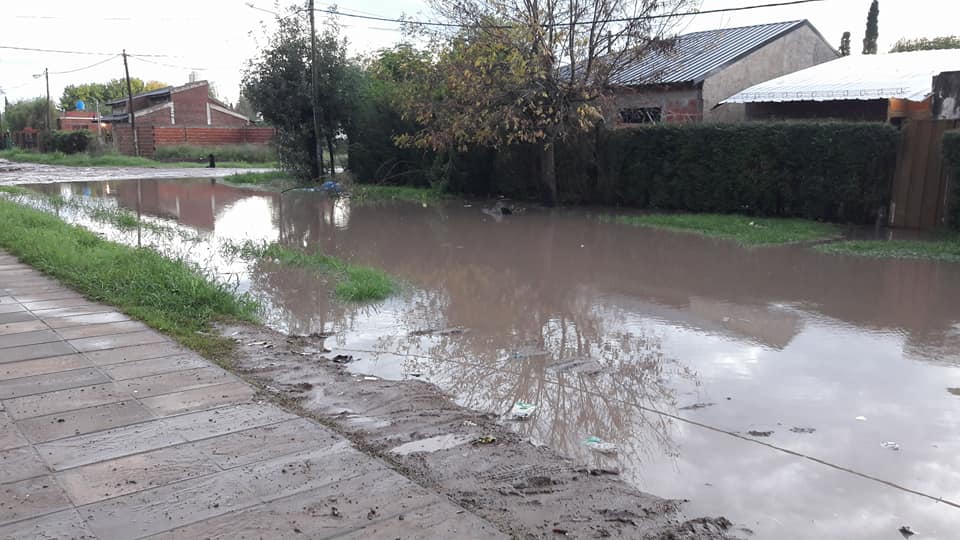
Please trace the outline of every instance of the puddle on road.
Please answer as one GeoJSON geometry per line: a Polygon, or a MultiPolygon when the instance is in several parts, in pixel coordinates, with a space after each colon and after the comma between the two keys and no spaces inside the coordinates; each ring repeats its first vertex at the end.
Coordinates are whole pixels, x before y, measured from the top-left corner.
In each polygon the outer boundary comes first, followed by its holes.
{"type": "MultiPolygon", "coordinates": [[[[777,450],[783,448],[938,498],[960,501],[960,304],[960,264],[831,256],[796,247],[746,250],[724,241],[600,222],[582,212],[532,211],[495,221],[476,204],[358,206],[305,192],[271,193],[248,191],[206,181],[142,181],[143,214],[199,236],[203,242],[146,237],[209,268],[265,301],[268,324],[291,333],[334,332],[326,346],[358,358],[349,369],[386,378],[417,378],[434,382],[467,406],[506,415],[518,400],[538,405],[532,418],[512,425],[536,443],[550,445],[578,460],[621,469],[623,477],[642,489],[666,497],[691,500],[686,509],[691,515],[725,515],[762,538],[893,538],[904,524],[928,538],[950,538],[960,527],[960,508],[777,450]],[[249,240],[318,246],[325,252],[385,269],[407,283],[402,292],[383,303],[356,306],[334,301],[324,280],[311,272],[225,259],[215,247],[222,242],[249,240]],[[616,455],[594,453],[584,442],[592,436],[616,445],[616,455]],[[899,451],[882,446],[896,441],[899,451]]],[[[42,192],[136,209],[136,182],[102,182],[36,186],[42,192]]],[[[129,242],[133,233],[109,230],[109,236],[129,242]]]]}

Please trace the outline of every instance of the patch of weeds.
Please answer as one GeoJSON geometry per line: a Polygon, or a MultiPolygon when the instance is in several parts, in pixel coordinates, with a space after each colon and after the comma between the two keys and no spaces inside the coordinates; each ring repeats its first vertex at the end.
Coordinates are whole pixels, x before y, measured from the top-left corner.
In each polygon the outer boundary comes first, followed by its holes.
{"type": "Polygon", "coordinates": [[[960,262],[960,234],[954,233],[948,233],[935,240],[862,240],[831,243],[815,246],[816,250],[826,253],[881,258],[912,259],[922,259],[953,262],[960,262]]]}
{"type": "MultiPolygon", "coordinates": [[[[116,153],[108,153],[100,155],[94,155],[86,153],[66,154],[58,152],[44,153],[13,149],[0,151],[0,157],[15,162],[31,163],[71,167],[134,167],[157,168],[201,168],[207,166],[207,162],[180,162],[166,163],[142,157],[128,156],[116,153]]],[[[220,162],[218,166],[230,168],[255,168],[264,167],[265,163],[253,163],[241,161],[220,162]]]]}
{"type": "Polygon", "coordinates": [[[91,232],[68,224],[49,214],[6,201],[0,201],[0,246],[16,256],[23,262],[55,278],[93,300],[114,305],[124,312],[169,335],[185,345],[209,356],[229,351],[230,341],[212,332],[212,322],[219,320],[235,320],[256,322],[258,306],[250,296],[236,294],[227,286],[215,282],[197,268],[182,260],[172,260],[151,249],[137,249],[105,240],[91,232]]]}
{"type": "Polygon", "coordinates": [[[224,177],[223,180],[234,184],[253,185],[268,185],[280,182],[288,182],[296,180],[293,176],[288,173],[278,170],[273,170],[275,171],[239,173],[224,177]]]}
{"type": "Polygon", "coordinates": [[[407,187],[409,186],[392,186],[376,185],[354,184],[350,190],[351,201],[361,203],[370,203],[396,201],[417,202],[422,204],[435,203],[444,199],[447,196],[438,189],[407,187]]]}
{"type": "Polygon", "coordinates": [[[773,218],[759,218],[730,214],[648,214],[633,216],[614,216],[601,218],[606,221],[638,226],[645,226],[698,234],[705,236],[732,240],[746,246],[755,246],[776,245],[824,240],[838,237],[842,231],[837,225],[801,219],[773,218]]]}
{"type": "Polygon", "coordinates": [[[336,278],[335,295],[342,300],[354,302],[377,301],[384,300],[396,291],[396,283],[387,273],[375,268],[346,262],[332,256],[319,253],[310,253],[273,243],[257,243],[249,241],[241,244],[228,244],[223,247],[228,253],[247,259],[265,259],[274,261],[282,266],[312,268],[332,275],[336,278]]]}
{"type": "Polygon", "coordinates": [[[14,195],[27,195],[32,192],[28,189],[17,186],[0,186],[0,193],[4,193],[14,195]]]}

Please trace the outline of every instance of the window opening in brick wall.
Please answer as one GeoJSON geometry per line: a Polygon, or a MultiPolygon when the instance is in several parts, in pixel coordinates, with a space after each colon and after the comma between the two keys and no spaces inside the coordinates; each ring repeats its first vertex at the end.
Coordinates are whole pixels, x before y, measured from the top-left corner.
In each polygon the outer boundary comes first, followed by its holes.
{"type": "Polygon", "coordinates": [[[624,108],[619,111],[621,122],[625,124],[643,124],[660,123],[661,119],[662,111],[660,107],[641,107],[637,108],[624,108]]]}

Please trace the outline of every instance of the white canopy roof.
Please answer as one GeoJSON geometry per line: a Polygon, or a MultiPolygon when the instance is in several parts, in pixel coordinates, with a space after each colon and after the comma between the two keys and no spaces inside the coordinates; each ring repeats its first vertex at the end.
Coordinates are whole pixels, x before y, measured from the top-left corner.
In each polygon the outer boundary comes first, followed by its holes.
{"type": "Polygon", "coordinates": [[[895,98],[921,102],[931,95],[933,77],[945,71],[960,71],[960,49],[869,55],[852,55],[818,65],[752,86],[720,103],[738,103],[888,99],[895,98]]]}

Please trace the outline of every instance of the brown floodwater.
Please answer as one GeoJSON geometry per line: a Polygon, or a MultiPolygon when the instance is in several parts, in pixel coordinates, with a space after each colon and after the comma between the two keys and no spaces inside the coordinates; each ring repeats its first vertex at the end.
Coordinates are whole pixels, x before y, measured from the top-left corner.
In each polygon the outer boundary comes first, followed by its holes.
{"type": "MultiPolygon", "coordinates": [[[[957,538],[960,526],[960,264],[825,255],[801,246],[745,249],[730,242],[605,222],[600,211],[529,210],[495,220],[481,202],[363,204],[332,200],[312,191],[277,193],[239,189],[210,181],[142,181],[142,210],[148,219],[190,233],[178,236],[145,233],[145,242],[187,257],[262,300],[267,324],[289,333],[332,332],[327,346],[358,359],[348,367],[355,372],[393,379],[418,378],[434,382],[466,406],[506,415],[518,400],[538,406],[531,418],[512,424],[535,443],[549,445],[575,459],[617,469],[634,486],[664,497],[690,500],[684,508],[692,515],[724,515],[759,538],[900,538],[899,527],[908,526],[924,538],[957,538]],[[384,269],[404,283],[401,291],[384,302],[356,305],[334,300],[328,279],[311,271],[283,268],[269,261],[247,263],[221,254],[218,244],[248,240],[280,241],[384,269]],[[616,445],[616,454],[599,454],[584,443],[591,436],[616,445]]],[[[108,206],[136,209],[136,181],[36,185],[35,190],[108,206]]],[[[135,242],[132,234],[75,216],[75,220],[124,242],[135,242]]]]}

